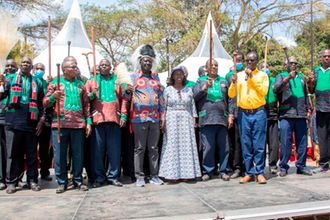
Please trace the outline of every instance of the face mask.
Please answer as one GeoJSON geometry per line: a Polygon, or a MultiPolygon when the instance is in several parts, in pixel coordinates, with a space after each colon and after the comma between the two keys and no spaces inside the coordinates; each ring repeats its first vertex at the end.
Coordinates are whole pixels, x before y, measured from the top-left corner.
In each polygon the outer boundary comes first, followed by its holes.
{"type": "Polygon", "coordinates": [[[237,63],[236,66],[236,70],[239,71],[240,71],[244,68],[243,63],[237,63]]]}
{"type": "Polygon", "coordinates": [[[267,70],[265,71],[268,76],[270,75],[270,73],[269,69],[265,69],[267,70]]]}
{"type": "Polygon", "coordinates": [[[43,78],[44,75],[44,71],[42,70],[37,70],[34,74],[35,77],[40,79],[43,78]]]}

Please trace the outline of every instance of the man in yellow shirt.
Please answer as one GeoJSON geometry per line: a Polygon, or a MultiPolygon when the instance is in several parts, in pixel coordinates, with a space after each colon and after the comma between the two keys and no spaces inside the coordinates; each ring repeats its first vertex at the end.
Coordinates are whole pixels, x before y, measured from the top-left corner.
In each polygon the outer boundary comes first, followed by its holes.
{"type": "Polygon", "coordinates": [[[266,139],[267,117],[264,106],[266,103],[265,97],[268,91],[269,83],[267,74],[257,69],[258,59],[258,54],[253,51],[247,54],[247,67],[245,70],[238,73],[232,77],[232,82],[227,93],[231,99],[237,96],[238,114],[238,124],[240,133],[243,157],[246,170],[246,174],[240,181],[240,183],[246,183],[252,181],[255,175],[259,184],[264,184],[267,182],[264,176],[265,146],[266,139]]]}

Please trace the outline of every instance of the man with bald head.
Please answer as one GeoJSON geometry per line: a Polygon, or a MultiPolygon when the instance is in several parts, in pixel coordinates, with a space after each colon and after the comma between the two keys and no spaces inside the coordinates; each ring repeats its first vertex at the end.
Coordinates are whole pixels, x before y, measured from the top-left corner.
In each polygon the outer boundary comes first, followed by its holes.
{"type": "Polygon", "coordinates": [[[321,65],[316,68],[312,74],[309,74],[309,88],[310,92],[315,93],[316,101],[316,119],[317,129],[320,151],[320,156],[319,167],[312,171],[315,173],[327,171],[329,169],[330,155],[330,146],[328,141],[330,134],[330,72],[330,49],[324,49],[320,54],[321,61],[321,65]]]}
{"type": "Polygon", "coordinates": [[[55,193],[63,193],[67,188],[68,183],[67,170],[67,149],[70,145],[72,149],[73,177],[73,185],[80,190],[84,191],[89,190],[87,186],[83,184],[82,180],[83,158],[83,153],[84,135],[89,136],[91,132],[91,121],[89,109],[90,108],[89,99],[85,88],[83,82],[76,78],[77,68],[76,62],[68,60],[62,63],[62,68],[64,75],[57,79],[53,80],[51,84],[48,86],[47,93],[43,101],[44,106],[54,108],[54,112],[56,116],[55,102],[59,103],[60,107],[60,144],[57,139],[58,135],[57,124],[58,126],[57,118],[54,118],[52,122],[52,139],[54,146],[55,175],[59,185],[55,193]],[[59,88],[57,88],[57,83],[58,79],[60,84],[59,88]]]}
{"type": "Polygon", "coordinates": [[[21,62],[20,67],[20,72],[13,74],[6,80],[6,84],[4,92],[0,94],[1,99],[8,97],[7,106],[8,109],[5,114],[6,130],[7,167],[7,174],[6,178],[7,188],[6,193],[16,193],[16,186],[24,172],[24,155],[25,153],[27,164],[27,182],[30,189],[34,191],[39,191],[41,187],[37,184],[38,180],[37,159],[37,136],[41,133],[43,124],[42,120],[43,112],[42,101],[44,94],[42,84],[31,75],[32,61],[29,57],[24,57],[21,62]]]}
{"type": "Polygon", "coordinates": [[[296,163],[296,173],[304,175],[312,175],[312,172],[306,167],[307,149],[307,122],[306,124],[307,115],[312,113],[312,107],[310,102],[309,104],[307,86],[303,74],[298,71],[297,67],[298,63],[295,57],[291,56],[286,63],[288,70],[277,75],[274,87],[274,91],[277,95],[279,99],[279,111],[280,133],[280,160],[279,165],[280,171],[279,176],[283,177],[287,175],[289,167],[288,163],[291,155],[292,143],[292,137],[293,131],[295,136],[296,148],[298,155],[296,163]]]}

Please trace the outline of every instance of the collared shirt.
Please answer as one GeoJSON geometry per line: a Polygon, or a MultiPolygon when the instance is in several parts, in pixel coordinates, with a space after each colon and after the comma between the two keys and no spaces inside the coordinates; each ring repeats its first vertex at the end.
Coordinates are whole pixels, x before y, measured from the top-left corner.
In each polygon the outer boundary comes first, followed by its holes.
{"type": "Polygon", "coordinates": [[[322,112],[330,112],[330,67],[325,70],[321,65],[314,70],[315,78],[315,88],[316,106],[316,110],[322,112]]]}
{"type": "Polygon", "coordinates": [[[198,78],[196,85],[193,89],[195,102],[196,102],[198,112],[199,120],[198,122],[200,127],[208,125],[220,125],[227,126],[228,118],[227,120],[228,112],[228,88],[227,81],[222,77],[218,76],[214,79],[211,87],[209,87],[207,91],[204,91],[203,88],[207,82],[208,76],[206,75],[198,78]]]}
{"type": "MultiPolygon", "coordinates": [[[[7,104],[7,109],[5,115],[5,122],[7,126],[16,130],[31,132],[35,132],[35,129],[37,125],[37,121],[33,121],[29,120],[30,116],[30,109],[29,105],[30,103],[31,85],[31,80],[34,80],[31,75],[27,76],[21,74],[21,78],[22,94],[19,100],[19,104],[15,107],[11,107],[9,102],[11,94],[12,82],[16,75],[17,74],[11,74],[6,80],[5,92],[2,98],[8,97],[7,104]]],[[[43,107],[42,102],[44,95],[42,84],[40,81],[35,80],[37,88],[36,90],[37,96],[36,102],[38,110],[38,117],[39,119],[43,117],[43,107]]]]}
{"type": "Polygon", "coordinates": [[[297,72],[296,77],[290,79],[288,83],[285,83],[283,80],[289,76],[289,72],[284,72],[277,74],[276,79],[274,86],[274,92],[278,95],[279,101],[279,114],[280,118],[306,118],[309,107],[310,109],[310,104],[308,100],[308,95],[306,82],[304,81],[304,77],[302,73],[297,72]]]}
{"type": "Polygon", "coordinates": [[[235,84],[231,82],[228,92],[229,98],[234,98],[237,94],[237,106],[243,109],[256,109],[260,107],[265,105],[266,103],[265,97],[268,91],[269,81],[268,77],[266,73],[257,69],[252,72],[252,76],[245,80],[246,74],[244,71],[237,73],[237,80],[235,84]]]}
{"type": "MultiPolygon", "coordinates": [[[[4,99],[0,101],[0,124],[4,124],[5,122],[5,108],[7,104],[8,98],[7,96],[5,99],[4,97],[4,99]]],[[[10,74],[6,74],[5,77],[6,81],[9,77],[11,77],[16,73],[8,73],[10,74]]]]}
{"type": "Polygon", "coordinates": [[[132,82],[134,82],[133,86],[134,90],[132,96],[132,102],[130,118],[132,123],[140,123],[149,122],[155,123],[159,121],[163,116],[163,111],[164,113],[163,106],[164,103],[163,98],[163,90],[162,86],[157,78],[153,74],[149,75],[146,75],[141,73],[132,74],[131,76],[132,82]]]}
{"type": "Polygon", "coordinates": [[[276,78],[272,76],[268,75],[269,77],[269,87],[268,92],[266,96],[266,106],[267,118],[270,120],[277,120],[278,116],[278,102],[277,97],[274,91],[274,85],[276,81],[276,78]]]}
{"type": "MultiPolygon", "coordinates": [[[[60,105],[60,128],[71,128],[75,129],[80,128],[85,128],[87,124],[91,124],[90,110],[90,106],[89,99],[86,89],[82,81],[75,79],[71,81],[66,80],[63,76],[60,79],[60,85],[59,89],[64,95],[64,97],[60,99],[59,103],[60,105]]],[[[57,120],[56,116],[57,108],[55,108],[55,100],[53,94],[57,89],[57,83],[58,79],[56,77],[48,87],[46,95],[43,101],[44,107],[54,107],[54,117],[52,123],[52,127],[57,127],[57,120]]]]}
{"type": "Polygon", "coordinates": [[[128,105],[127,100],[123,98],[123,85],[118,84],[117,76],[110,74],[107,78],[102,76],[103,75],[97,73],[96,80],[98,87],[98,94],[94,94],[92,90],[94,81],[94,77],[92,77],[87,81],[85,86],[90,98],[91,104],[91,115],[92,113],[93,124],[97,124],[105,122],[114,122],[119,124],[120,120],[121,119],[125,121],[127,120],[127,109],[128,105]]]}
{"type": "Polygon", "coordinates": [[[192,88],[197,84],[195,82],[188,80],[187,81],[184,87],[187,88],[192,87],[192,88]]]}

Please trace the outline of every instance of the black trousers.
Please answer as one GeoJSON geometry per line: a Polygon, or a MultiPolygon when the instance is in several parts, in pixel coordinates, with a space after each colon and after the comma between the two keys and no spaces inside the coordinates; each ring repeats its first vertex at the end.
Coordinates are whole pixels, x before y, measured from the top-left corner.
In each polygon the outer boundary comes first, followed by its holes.
{"type": "Polygon", "coordinates": [[[1,124],[0,127],[0,181],[1,183],[5,183],[6,175],[6,156],[7,158],[6,151],[6,141],[5,130],[5,126],[1,124]]]}
{"type": "Polygon", "coordinates": [[[146,149],[148,149],[148,154],[150,174],[151,176],[158,175],[158,161],[159,157],[158,144],[160,133],[159,127],[159,123],[144,122],[146,123],[139,123],[133,124],[134,138],[135,147],[134,150],[134,166],[136,179],[137,178],[146,176],[143,168],[144,162],[144,157],[146,149]]]}
{"type": "Polygon", "coordinates": [[[268,154],[269,166],[273,168],[276,168],[277,166],[277,162],[279,158],[279,145],[280,145],[279,141],[278,124],[278,120],[268,120],[267,123],[267,136],[268,154]]]}
{"type": "Polygon", "coordinates": [[[37,135],[37,142],[39,146],[39,150],[40,168],[40,175],[43,177],[50,175],[49,169],[51,165],[52,157],[51,159],[50,148],[51,128],[50,126],[44,126],[42,132],[38,137],[37,135]]]}
{"type": "Polygon", "coordinates": [[[243,161],[241,144],[240,139],[238,124],[237,123],[237,119],[234,119],[234,123],[232,127],[228,130],[229,140],[229,159],[228,164],[231,169],[236,170],[240,170],[242,173],[244,168],[243,165],[243,161]]]}
{"type": "MultiPolygon", "coordinates": [[[[200,167],[202,167],[203,157],[203,149],[200,139],[201,141],[201,134],[200,129],[201,128],[197,127],[195,129],[195,134],[197,147],[198,153],[199,163],[200,167]]],[[[217,161],[216,159],[215,161],[217,161]]]]}
{"type": "Polygon", "coordinates": [[[89,183],[94,182],[95,178],[93,174],[91,166],[92,166],[91,149],[92,151],[91,142],[91,134],[89,137],[85,137],[84,146],[84,161],[83,165],[86,171],[88,178],[89,183]]]}
{"type": "Polygon", "coordinates": [[[122,161],[123,175],[131,177],[135,177],[134,168],[134,135],[130,133],[129,128],[129,126],[128,125],[123,128],[121,128],[121,141],[122,157],[122,161]]]}
{"type": "Polygon", "coordinates": [[[37,183],[38,179],[37,158],[37,138],[34,132],[21,131],[13,129],[7,127],[5,128],[6,136],[7,162],[6,177],[6,184],[16,184],[24,174],[24,155],[26,155],[27,173],[26,171],[27,179],[27,183],[33,182],[37,183]]]}
{"type": "Polygon", "coordinates": [[[319,165],[322,166],[329,166],[327,165],[330,160],[330,147],[329,143],[330,131],[330,112],[321,112],[317,111],[316,113],[316,117],[317,131],[319,143],[320,153],[320,158],[319,165]]]}

